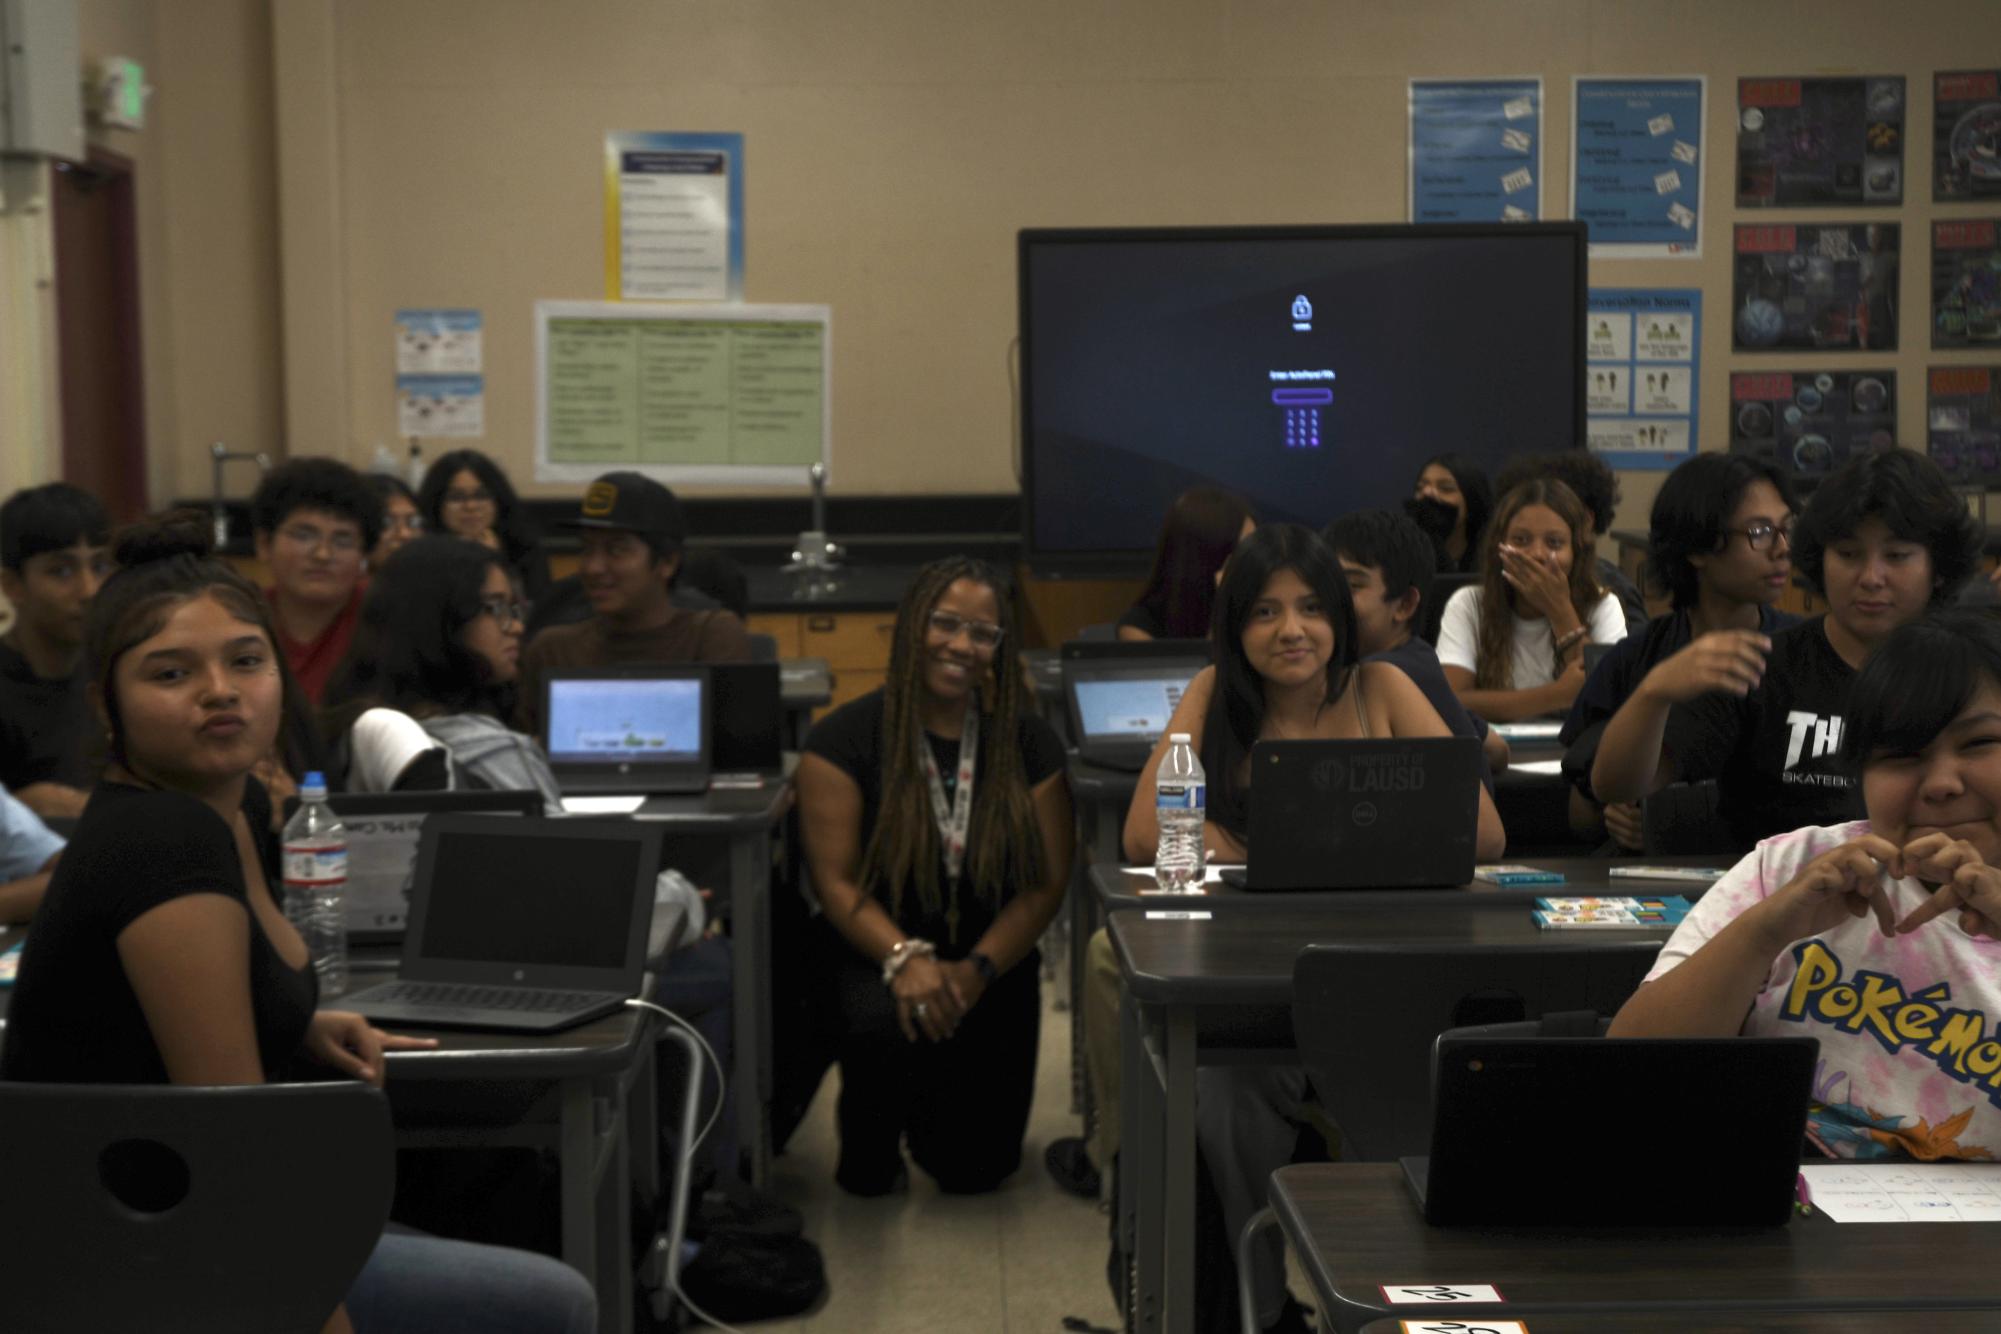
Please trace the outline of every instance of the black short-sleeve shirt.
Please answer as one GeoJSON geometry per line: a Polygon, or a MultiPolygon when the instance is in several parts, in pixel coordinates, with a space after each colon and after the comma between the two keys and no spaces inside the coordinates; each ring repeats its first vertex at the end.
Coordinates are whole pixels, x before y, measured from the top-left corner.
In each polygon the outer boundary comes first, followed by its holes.
{"type": "Polygon", "coordinates": [[[80,669],[68,678],[50,679],[38,676],[25,657],[9,644],[0,639],[0,783],[15,792],[37,783],[50,782],[84,790],[91,785],[90,718],[84,674],[80,669]]]}
{"type": "MultiPolygon", "coordinates": [[[[835,709],[814,727],[805,744],[805,752],[821,757],[847,773],[861,790],[863,805],[859,845],[865,849],[881,815],[885,692],[879,689],[835,709]]],[[[962,957],[988,929],[997,911],[1019,886],[1004,886],[1001,902],[990,906],[981,901],[962,876],[958,895],[961,917],[956,941],[951,940],[944,911],[926,912],[914,891],[903,895],[901,911],[894,913],[899,927],[909,934],[935,942],[944,957],[962,957]]],[[[1022,751],[1027,784],[1033,788],[1066,767],[1065,749],[1054,729],[1038,715],[1021,717],[1014,742],[1022,751]]],[[[947,788],[955,781],[960,749],[958,738],[943,738],[925,734],[947,788]]],[[[975,806],[979,806],[982,761],[975,761],[975,806]]],[[[984,732],[979,745],[983,758],[995,741],[984,732]]],[[[878,893],[886,907],[894,901],[890,894],[878,893]]],[[[943,898],[951,902],[949,888],[943,898]]]]}
{"type": "Polygon", "coordinates": [[[1167,628],[1160,617],[1154,610],[1143,603],[1136,603],[1127,609],[1115,623],[1115,628],[1131,627],[1154,639],[1169,638],[1167,628]]]}
{"type": "Polygon", "coordinates": [[[1819,616],[1773,636],[1763,683],[1743,699],[1721,693],[1705,696],[1669,713],[1662,749],[1676,777],[1685,781],[1717,779],[1722,815],[1746,850],[1759,840],[1805,826],[1840,824],[1864,816],[1858,782],[1843,766],[1839,754],[1850,687],[1856,674],[1829,642],[1819,616]]]}
{"type": "MultiPolygon", "coordinates": [[[[0,1078],[34,1082],[87,1083],[166,1083],[169,1078],[143,1011],[116,952],[119,933],[148,910],[182,896],[220,893],[252,912],[233,833],[212,808],[191,796],[106,781],[95,788],[33,920],[10,1006],[4,1049],[0,1049],[0,1078]]],[[[267,1080],[286,1078],[293,1068],[319,993],[313,968],[293,969],[280,957],[252,914],[248,966],[258,1049],[267,1080]]],[[[276,878],[276,841],[270,833],[270,798],[254,779],[247,782],[242,808],[271,884],[276,878]]]]}

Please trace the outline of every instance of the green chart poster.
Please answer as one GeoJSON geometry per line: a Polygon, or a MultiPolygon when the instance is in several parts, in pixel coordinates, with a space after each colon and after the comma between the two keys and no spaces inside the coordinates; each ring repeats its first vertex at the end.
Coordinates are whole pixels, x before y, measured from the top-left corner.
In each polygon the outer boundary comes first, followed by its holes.
{"type": "Polygon", "coordinates": [[[828,307],[791,305],[651,306],[634,303],[541,302],[537,304],[538,422],[536,478],[545,481],[588,481],[611,469],[638,469],[664,481],[763,484],[802,484],[812,463],[831,465],[829,450],[830,325],[828,307]]]}

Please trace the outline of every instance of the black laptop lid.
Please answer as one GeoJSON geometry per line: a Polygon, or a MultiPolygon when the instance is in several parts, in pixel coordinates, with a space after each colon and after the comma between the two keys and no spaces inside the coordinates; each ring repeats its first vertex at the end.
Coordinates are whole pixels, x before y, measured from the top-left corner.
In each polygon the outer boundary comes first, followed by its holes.
{"type": "Polygon", "coordinates": [[[661,864],[663,828],[650,821],[539,818],[499,821],[480,816],[442,815],[427,820],[420,839],[418,871],[402,965],[404,980],[522,985],[585,990],[636,989],[642,977],[656,877],[661,864]]]}
{"type": "MultiPolygon", "coordinates": [[[[540,816],[543,812],[543,797],[533,789],[372,794],[331,794],[327,800],[346,830],[348,861],[343,906],[350,937],[361,942],[399,940],[405,927],[415,878],[421,830],[431,816],[446,813],[540,816]]],[[[285,817],[289,819],[300,803],[294,796],[285,802],[285,817]]]]}
{"type": "Polygon", "coordinates": [[[707,665],[710,676],[709,706],[712,770],[719,773],[776,773],[782,769],[783,708],[781,670],[777,661],[707,665]]]}
{"type": "Polygon", "coordinates": [[[1471,737],[1409,739],[1260,741],[1252,748],[1246,886],[1253,890],[1313,890],[1454,887],[1470,882],[1474,864],[1483,759],[1480,743],[1471,737]]]}
{"type": "Polygon", "coordinates": [[[1790,1218],[1818,1044],[1814,1038],[1440,1038],[1436,1044],[1435,1116],[1425,1198],[1425,1219],[1437,1224],[1700,1226],[1776,1226],[1790,1218]],[[1574,1172],[1579,1154],[1609,1164],[1614,1172],[1574,1172]]]}
{"type": "Polygon", "coordinates": [[[710,766],[711,736],[708,702],[709,668],[650,666],[612,669],[566,670],[551,672],[544,681],[544,742],[552,767],[561,775],[631,778],[637,791],[663,776],[705,778],[710,766]]]}

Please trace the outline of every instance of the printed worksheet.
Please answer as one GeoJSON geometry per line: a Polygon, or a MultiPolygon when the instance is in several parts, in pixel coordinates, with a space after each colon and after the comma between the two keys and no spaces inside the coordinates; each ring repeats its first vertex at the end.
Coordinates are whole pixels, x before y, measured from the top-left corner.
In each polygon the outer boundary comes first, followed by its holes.
{"type": "Polygon", "coordinates": [[[1807,1184],[1812,1206],[1837,1222],[2001,1222],[2001,1164],[1832,1163],[1802,1166],[1801,1173],[1807,1184]]]}

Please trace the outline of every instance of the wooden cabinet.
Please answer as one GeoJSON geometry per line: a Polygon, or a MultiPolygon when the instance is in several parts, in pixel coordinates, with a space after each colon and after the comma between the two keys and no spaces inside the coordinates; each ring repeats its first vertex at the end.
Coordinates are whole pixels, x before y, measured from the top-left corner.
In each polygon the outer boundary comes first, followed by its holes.
{"type": "Polygon", "coordinates": [[[885,681],[895,624],[894,610],[841,612],[754,613],[748,621],[750,631],[772,635],[778,643],[781,657],[806,657],[826,659],[831,669],[833,688],[828,710],[881,686],[885,681]]]}

